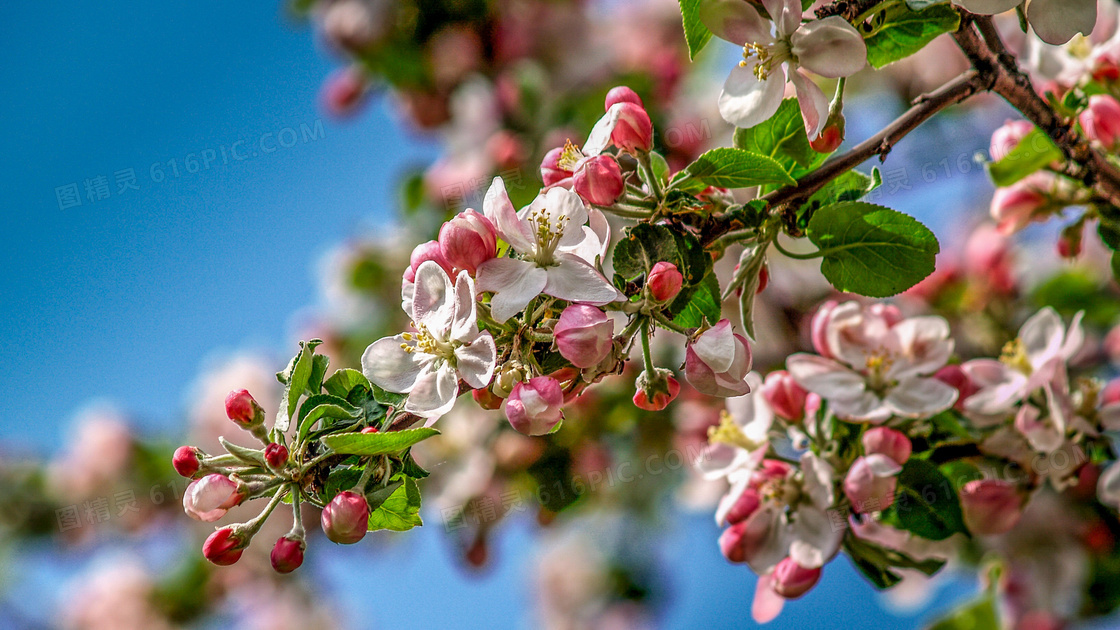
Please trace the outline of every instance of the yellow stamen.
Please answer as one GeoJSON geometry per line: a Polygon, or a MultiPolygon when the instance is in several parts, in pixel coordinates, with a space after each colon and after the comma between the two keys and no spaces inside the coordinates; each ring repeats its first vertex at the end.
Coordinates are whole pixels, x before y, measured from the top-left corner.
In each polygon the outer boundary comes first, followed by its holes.
{"type": "Polygon", "coordinates": [[[1000,361],[1006,365],[1023,373],[1029,376],[1034,371],[1027,355],[1024,343],[1019,337],[1005,344],[1000,357],[1000,361]]]}
{"type": "Polygon", "coordinates": [[[720,425],[708,428],[708,440],[710,444],[722,443],[750,450],[754,450],[762,446],[749,439],[742,430],[734,421],[728,412],[722,411],[720,415],[720,425]]]}

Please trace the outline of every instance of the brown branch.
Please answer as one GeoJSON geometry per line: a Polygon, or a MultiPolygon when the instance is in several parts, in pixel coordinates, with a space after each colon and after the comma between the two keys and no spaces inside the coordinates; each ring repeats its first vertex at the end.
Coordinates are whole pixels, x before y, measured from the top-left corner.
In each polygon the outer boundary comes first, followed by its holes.
{"type": "Polygon", "coordinates": [[[883,0],[834,0],[836,1],[823,6],[816,10],[815,14],[818,19],[823,19],[830,16],[838,15],[849,21],[853,20],[866,12],[881,2],[883,0]]]}
{"type": "Polygon", "coordinates": [[[1088,188],[1113,205],[1120,206],[1120,171],[1099,152],[1093,149],[1087,140],[1079,134],[1073,122],[1060,117],[1036,91],[1029,77],[1018,69],[1014,57],[1009,54],[987,17],[965,15],[960,30],[953,36],[974,67],[991,73],[994,79],[992,90],[1021,112],[1026,118],[1049,136],[1073,166],[1069,171],[1070,176],[1080,181],[1088,188]]]}

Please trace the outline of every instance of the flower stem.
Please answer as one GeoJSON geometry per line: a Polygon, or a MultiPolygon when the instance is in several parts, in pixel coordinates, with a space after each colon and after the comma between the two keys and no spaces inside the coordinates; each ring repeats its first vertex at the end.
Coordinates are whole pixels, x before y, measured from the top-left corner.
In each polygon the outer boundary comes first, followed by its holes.
{"type": "Polygon", "coordinates": [[[802,254],[791,252],[787,250],[782,246],[776,237],[772,242],[777,250],[787,257],[798,260],[811,260],[822,257],[824,254],[823,250],[810,253],[802,254]]]}
{"type": "Polygon", "coordinates": [[[641,327],[641,339],[645,371],[651,379],[655,373],[650,347],[649,339],[650,335],[650,320],[643,317],[641,327]]]}

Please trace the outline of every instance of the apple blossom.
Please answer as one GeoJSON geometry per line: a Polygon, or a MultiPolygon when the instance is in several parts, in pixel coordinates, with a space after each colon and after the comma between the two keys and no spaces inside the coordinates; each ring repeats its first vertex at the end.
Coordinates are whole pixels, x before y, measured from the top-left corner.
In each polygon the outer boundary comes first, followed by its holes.
{"type": "Polygon", "coordinates": [[[290,534],[277,540],[270,554],[271,565],[276,572],[283,574],[290,573],[302,565],[304,558],[304,552],[306,544],[302,536],[294,537],[290,534]]]}
{"type": "Polygon", "coordinates": [[[425,261],[418,268],[413,299],[406,309],[418,331],[380,339],[369,346],[362,356],[362,371],[370,381],[387,391],[409,394],[403,410],[434,421],[451,409],[458,395],[459,379],[474,389],[486,387],[492,378],[496,362],[496,347],[489,331],[479,332],[476,316],[476,303],[474,283],[466,272],[460,272],[454,284],[435,262],[425,261]]]}
{"type": "Polygon", "coordinates": [[[438,243],[443,259],[455,270],[464,270],[474,276],[479,265],[497,256],[497,239],[495,230],[489,219],[472,209],[467,209],[444,224],[440,229],[438,243]]]}
{"type": "Polygon", "coordinates": [[[340,118],[354,114],[363,100],[367,90],[367,81],[360,69],[349,67],[336,71],[327,78],[322,89],[322,101],[324,106],[330,114],[340,118]]]}
{"type": "Polygon", "coordinates": [[[235,423],[244,428],[260,425],[264,420],[264,410],[246,389],[230,391],[225,401],[226,415],[235,423]]]}
{"type": "Polygon", "coordinates": [[[227,566],[236,563],[240,558],[248,542],[236,534],[232,528],[227,527],[215,531],[207,537],[203,545],[203,554],[206,559],[214,564],[221,566],[227,566]]]}
{"type": "Polygon", "coordinates": [[[956,400],[957,390],[930,376],[946,364],[953,348],[947,321],[940,317],[918,317],[900,320],[896,309],[862,305],[855,301],[829,307],[821,321],[814,320],[814,343],[823,346],[834,358],[798,353],[787,358],[787,370],[801,386],[825,399],[834,413],[846,420],[881,423],[894,416],[909,418],[927,417],[951,407],[956,400]]]}
{"type": "Polygon", "coordinates": [[[601,309],[589,305],[577,304],[567,307],[561,314],[553,330],[555,341],[561,355],[578,368],[589,368],[599,364],[609,355],[613,346],[614,323],[601,309]]]}
{"type": "MultiPolygon", "coordinates": [[[[719,425],[708,428],[708,444],[693,464],[705,479],[724,479],[736,474],[740,487],[729,492],[720,503],[716,513],[717,523],[722,523],[741,495],[751,484],[751,475],[763,462],[768,446],[768,437],[775,415],[762,395],[750,394],[725,400],[726,411],[721,414],[719,425]]],[[[753,372],[746,376],[747,385],[754,391],[762,386],[762,379],[757,373],[753,372]]]]}
{"type": "Polygon", "coordinates": [[[659,411],[664,409],[676,398],[680,391],[680,384],[668,370],[656,368],[656,374],[651,377],[644,370],[635,381],[635,393],[633,397],[633,403],[639,408],[649,411],[659,411]]]}
{"type": "Polygon", "coordinates": [[[242,503],[247,495],[244,486],[224,475],[213,473],[191,482],[184,493],[183,500],[184,510],[189,517],[205,522],[215,521],[223,517],[229,509],[242,503]]]}
{"type": "Polygon", "coordinates": [[[173,466],[178,474],[186,478],[192,478],[198,473],[201,468],[201,458],[203,454],[198,448],[191,446],[180,446],[175,451],[172,458],[173,466]]]}
{"type": "Polygon", "coordinates": [[[808,569],[799,565],[791,558],[785,558],[775,567],[772,574],[771,586],[776,593],[786,599],[795,599],[801,597],[815,586],[819,581],[822,571],[820,567],[808,569]]]}
{"type": "Polygon", "coordinates": [[[843,483],[843,491],[851,503],[853,511],[860,513],[876,512],[887,509],[893,504],[897,481],[896,475],[902,470],[898,462],[885,455],[876,453],[857,458],[853,463],[847,474],[843,483]]]}
{"type": "Polygon", "coordinates": [[[605,98],[604,109],[608,110],[617,103],[628,102],[644,108],[644,104],[639,95],[630,88],[626,86],[617,86],[609,90],[605,98]]]}
{"type": "Polygon", "coordinates": [[[829,101],[823,92],[801,69],[829,78],[849,77],[866,66],[867,52],[862,36],[847,21],[836,15],[802,24],[802,5],[800,0],[766,0],[762,3],[774,20],[774,33],[752,4],[738,0],[704,0],[700,6],[700,19],[717,37],[743,47],[743,60],[733,69],[724,85],[718,103],[722,117],[737,127],[749,128],[768,120],[778,109],[783,98],[787,81],[792,82],[796,91],[808,137],[813,140],[820,135],[828,117],[829,101]]]}
{"type": "Polygon", "coordinates": [[[1018,522],[1023,512],[1023,499],[1018,490],[1011,482],[993,479],[981,479],[968,482],[959,491],[960,502],[965,523],[971,533],[978,535],[993,535],[1005,533],[1013,528],[1018,522]]]}
{"type": "Polygon", "coordinates": [[[494,179],[484,201],[485,214],[496,227],[499,235],[525,258],[496,258],[483,263],[478,270],[478,290],[493,293],[490,304],[491,314],[497,322],[502,323],[524,308],[538,295],[542,293],[565,300],[600,305],[619,300],[622,296],[585,257],[602,248],[604,240],[588,225],[589,213],[577,193],[561,188],[552,188],[542,192],[529,206],[516,213],[506,193],[501,177],[494,179]]]}
{"type": "Polygon", "coordinates": [[[992,161],[999,161],[1006,157],[1035,127],[1031,122],[1024,120],[1008,120],[993,133],[990,142],[989,154],[992,161]]]}
{"type": "Polygon", "coordinates": [[[288,461],[289,453],[288,449],[284,445],[277,443],[269,443],[264,450],[264,457],[269,466],[275,469],[282,469],[288,461]]]}
{"type": "Polygon", "coordinates": [[[685,365],[686,376],[691,384],[700,392],[713,396],[730,397],[742,395],[749,392],[750,388],[745,379],[752,367],[752,356],[749,344],[745,338],[733,332],[730,321],[725,319],[703,333],[687,346],[685,365]]]}
{"type": "Polygon", "coordinates": [[[524,435],[535,436],[544,435],[554,431],[563,419],[564,394],[558,381],[550,377],[540,376],[516,384],[506,400],[506,415],[513,428],[524,435]]]}
{"type": "Polygon", "coordinates": [[[353,491],[344,491],[335,496],[324,508],[321,514],[321,526],[328,539],[338,544],[353,544],[359,542],[366,534],[369,515],[369,506],[364,496],[353,491]]]}
{"type": "Polygon", "coordinates": [[[666,303],[674,299],[680,292],[683,282],[683,275],[673,263],[661,261],[654,264],[647,277],[646,285],[652,298],[658,302],[666,303]]]}
{"type": "Polygon", "coordinates": [[[864,433],[861,440],[866,455],[880,454],[889,458],[901,466],[908,461],[912,453],[912,442],[907,436],[899,431],[885,427],[873,427],[864,433]]]}
{"type": "Polygon", "coordinates": [[[787,371],[778,370],[768,374],[762,386],[761,393],[777,415],[787,420],[799,423],[805,416],[805,409],[808,392],[797,383],[787,371]]]}
{"type": "Polygon", "coordinates": [[[573,175],[573,190],[589,203],[596,205],[605,206],[611,205],[621,197],[625,190],[625,182],[619,165],[615,158],[609,155],[595,155],[583,159],[576,165],[573,175]]]}
{"type": "Polygon", "coordinates": [[[1111,96],[1102,94],[1089,96],[1088,106],[1080,115],[1079,120],[1088,138],[1099,143],[1109,150],[1115,149],[1120,138],[1120,102],[1111,96]]]}
{"type": "Polygon", "coordinates": [[[587,155],[597,155],[603,152],[609,145],[613,145],[623,151],[630,153],[647,152],[651,149],[653,140],[653,128],[648,114],[642,106],[628,101],[620,101],[609,106],[605,114],[592,129],[583,148],[583,153],[587,155]]]}
{"type": "Polygon", "coordinates": [[[1097,0],[1016,0],[952,0],[954,4],[963,7],[973,13],[988,15],[999,14],[1024,4],[1026,19],[1040,39],[1052,45],[1058,45],[1066,43],[1079,33],[1087,35],[1092,32],[1097,20],[1097,0]]]}
{"type": "Polygon", "coordinates": [[[540,170],[543,182],[546,187],[557,186],[570,188],[572,184],[572,179],[573,174],[572,170],[561,165],[561,160],[566,148],[556,147],[547,152],[541,163],[540,170]]]}

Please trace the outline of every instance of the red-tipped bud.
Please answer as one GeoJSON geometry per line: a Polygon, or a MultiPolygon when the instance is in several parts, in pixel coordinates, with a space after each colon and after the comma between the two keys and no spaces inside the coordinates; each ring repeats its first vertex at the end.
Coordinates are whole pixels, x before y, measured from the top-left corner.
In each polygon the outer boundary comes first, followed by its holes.
{"type": "Polygon", "coordinates": [[[818,137],[809,143],[815,152],[829,154],[837,150],[844,141],[845,133],[845,128],[844,119],[841,114],[837,119],[830,118],[826,125],[818,137]]]}
{"type": "Polygon", "coordinates": [[[763,384],[761,393],[777,415],[790,421],[799,422],[804,418],[805,408],[808,392],[797,383],[787,371],[781,370],[769,373],[763,384]]]}
{"type": "Polygon", "coordinates": [[[264,411],[246,389],[230,391],[225,401],[227,415],[230,419],[243,428],[248,428],[262,424],[264,420],[264,411]]]}
{"type": "Polygon", "coordinates": [[[733,563],[742,563],[746,561],[746,552],[744,543],[747,533],[747,524],[744,520],[732,525],[723,531],[718,541],[721,552],[727,560],[733,563]]]}
{"type": "Polygon", "coordinates": [[[381,431],[376,427],[370,426],[362,429],[359,433],[368,434],[378,433],[381,431]]]}
{"type": "Polygon", "coordinates": [[[573,175],[573,190],[582,198],[592,205],[609,206],[619,199],[625,190],[625,184],[620,167],[615,158],[609,155],[599,155],[585,158],[578,163],[573,175]]]}
{"type": "Polygon", "coordinates": [[[565,168],[560,164],[564,151],[564,147],[558,147],[551,150],[547,153],[542,161],[540,168],[543,182],[545,186],[563,185],[567,182],[570,183],[570,179],[573,175],[572,171],[565,168]]]}
{"type": "Polygon", "coordinates": [[[811,341],[814,348],[818,354],[827,358],[833,358],[833,353],[829,342],[827,333],[831,320],[832,314],[839,305],[837,301],[829,300],[824,303],[819,307],[812,320],[811,327],[811,341]]]}
{"type": "Polygon", "coordinates": [[[271,564],[275,571],[282,574],[290,573],[301,566],[304,559],[304,553],[306,545],[302,537],[290,537],[288,536],[278,538],[270,554],[271,564]]]}
{"type": "Polygon", "coordinates": [[[624,102],[633,104],[644,109],[644,104],[638,94],[630,88],[626,86],[618,86],[611,89],[606,96],[604,106],[605,111],[609,110],[613,105],[624,102]]]}
{"type": "Polygon", "coordinates": [[[759,274],[759,282],[756,290],[756,294],[760,294],[767,288],[770,277],[767,265],[763,265],[760,269],[759,274]]]}
{"type": "Polygon", "coordinates": [[[600,309],[590,305],[570,305],[562,312],[554,330],[554,337],[561,355],[578,368],[589,368],[599,364],[608,356],[612,349],[614,326],[610,318],[600,309]]]}
{"type": "Polygon", "coordinates": [[[634,405],[647,411],[659,411],[664,409],[676,398],[680,391],[680,384],[668,370],[656,369],[655,375],[651,378],[644,370],[638,377],[635,384],[637,390],[633,398],[634,405]]]}
{"type": "Polygon", "coordinates": [[[746,378],[752,367],[752,353],[746,338],[733,332],[730,321],[724,319],[695,339],[686,349],[685,370],[687,379],[699,392],[713,396],[730,397],[744,395],[750,391],[746,378]]]}
{"type": "Polygon", "coordinates": [[[726,522],[732,525],[744,521],[756,512],[761,503],[761,496],[755,488],[748,487],[739,496],[728,510],[724,518],[726,522]]]}
{"type": "Polygon", "coordinates": [[[488,388],[477,389],[472,391],[472,396],[477,404],[483,409],[492,410],[496,410],[500,408],[505,399],[500,397],[493,393],[492,388],[488,388]]]}
{"type": "Polygon", "coordinates": [[[207,475],[190,483],[183,495],[184,512],[190,517],[205,522],[215,521],[223,517],[227,511],[243,502],[247,496],[244,486],[224,475],[214,473],[207,475]]]}
{"type": "Polygon", "coordinates": [[[430,260],[435,262],[447,273],[449,277],[454,278],[453,266],[443,254],[439,241],[432,240],[417,245],[413,250],[410,256],[410,267],[405,276],[410,282],[414,281],[416,272],[422,263],[430,260]]]}
{"type": "Polygon", "coordinates": [[[786,599],[795,599],[802,596],[813,588],[819,581],[822,571],[820,567],[809,569],[802,567],[793,560],[787,557],[778,563],[773,572],[772,587],[775,593],[786,599]]]}
{"type": "Polygon", "coordinates": [[[198,448],[191,446],[181,446],[174,452],[172,460],[174,467],[177,473],[186,478],[192,478],[201,470],[201,458],[204,454],[198,448]]]}
{"type": "Polygon", "coordinates": [[[907,462],[912,453],[912,443],[906,435],[896,430],[885,427],[876,427],[869,430],[863,435],[861,439],[866,455],[879,454],[885,455],[901,466],[907,462]]]}
{"type": "Polygon", "coordinates": [[[323,85],[321,99],[326,110],[332,115],[340,118],[349,116],[356,112],[366,93],[367,87],[366,79],[360,70],[353,68],[343,68],[330,75],[323,85]]]}
{"type": "Polygon", "coordinates": [[[277,443],[269,443],[264,450],[264,457],[269,466],[275,469],[282,469],[287,462],[289,455],[289,451],[284,445],[277,443]]]}
{"type": "Polygon", "coordinates": [[[617,121],[611,133],[611,143],[629,153],[646,152],[651,149],[653,132],[651,121],[648,114],[642,106],[627,102],[621,102],[614,105],[610,108],[612,112],[617,109],[618,114],[617,121]]]}
{"type": "Polygon", "coordinates": [[[964,410],[964,403],[966,399],[976,393],[979,389],[973,382],[966,372],[958,365],[946,365],[940,369],[934,374],[934,378],[953,387],[958,390],[958,397],[954,407],[959,410],[964,410]]]}
{"type": "Polygon", "coordinates": [[[1083,230],[1083,223],[1079,222],[1066,227],[1062,232],[1057,243],[1057,249],[1060,256],[1065,259],[1072,260],[1080,256],[1082,252],[1083,230]]]}
{"type": "Polygon", "coordinates": [[[226,527],[213,532],[206,540],[203,545],[203,555],[209,561],[220,566],[234,565],[240,558],[247,543],[234,533],[232,528],[226,527]]]}
{"type": "Polygon", "coordinates": [[[959,496],[965,524],[974,535],[992,535],[1001,534],[1011,530],[1018,522],[1022,514],[1023,503],[1022,497],[1014,485],[1006,481],[991,479],[981,479],[966,483],[960,490],[959,496]]]}
{"type": "Polygon", "coordinates": [[[323,510],[321,516],[321,526],[328,539],[338,544],[353,544],[358,542],[365,536],[368,526],[369,506],[364,496],[354,492],[346,491],[338,494],[327,505],[323,510]]]}
{"type": "Polygon", "coordinates": [[[853,511],[860,513],[867,513],[881,511],[893,504],[895,491],[897,486],[897,475],[901,468],[898,463],[885,455],[875,454],[857,458],[849,470],[843,483],[843,491],[851,503],[853,511]]]}
{"type": "Polygon", "coordinates": [[[506,402],[506,415],[513,428],[524,435],[535,436],[544,435],[553,431],[563,418],[563,392],[558,381],[550,377],[540,376],[515,384],[506,402]]]}
{"type": "Polygon", "coordinates": [[[478,266],[497,256],[497,240],[496,231],[489,219],[472,209],[468,209],[450,220],[441,227],[438,241],[441,254],[449,266],[457,270],[465,270],[473,276],[478,266]]]}
{"type": "Polygon", "coordinates": [[[1115,147],[1120,139],[1120,102],[1108,95],[1095,95],[1090,97],[1087,109],[1081,113],[1079,119],[1086,134],[1091,140],[1098,142],[1106,148],[1111,149],[1115,147]]]}
{"type": "Polygon", "coordinates": [[[655,301],[664,303],[673,300],[680,292],[683,282],[683,276],[676,266],[667,262],[658,262],[652,268],[647,277],[647,286],[651,296],[655,301]]]}

